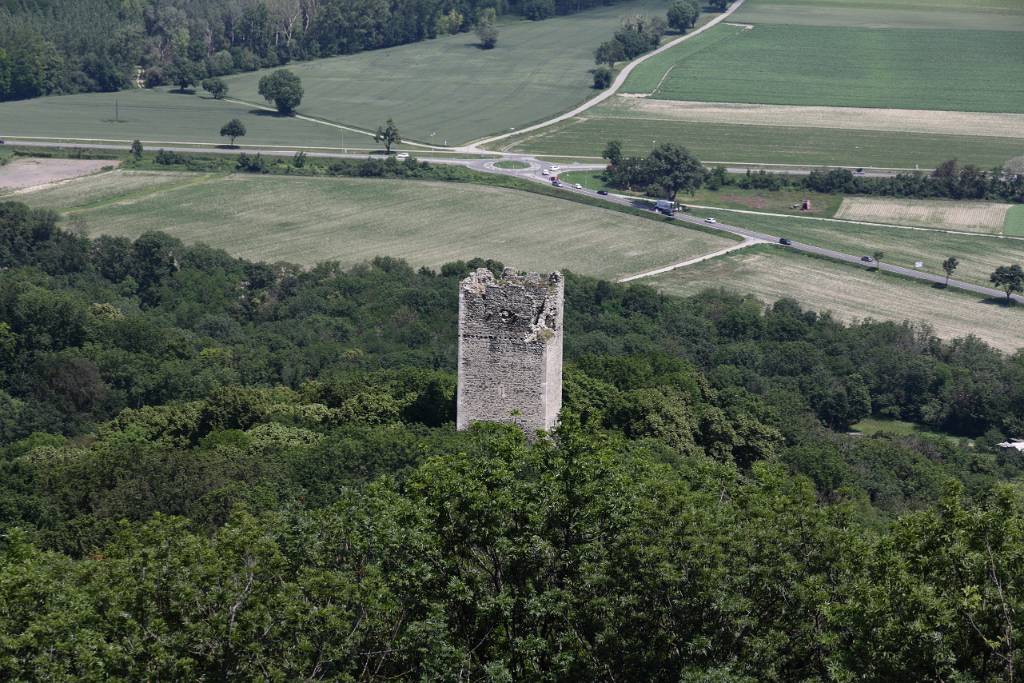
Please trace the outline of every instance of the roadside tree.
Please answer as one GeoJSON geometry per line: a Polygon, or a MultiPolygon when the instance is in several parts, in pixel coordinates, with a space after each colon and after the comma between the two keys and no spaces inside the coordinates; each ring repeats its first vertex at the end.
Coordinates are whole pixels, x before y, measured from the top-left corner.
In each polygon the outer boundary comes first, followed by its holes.
{"type": "Polygon", "coordinates": [[[699,8],[695,1],[691,0],[678,0],[670,6],[667,15],[668,26],[682,33],[694,26],[699,15],[699,8]]]}
{"type": "Polygon", "coordinates": [[[612,72],[610,68],[602,65],[593,70],[593,88],[602,90],[608,88],[612,82],[612,72]]]}
{"type": "Polygon", "coordinates": [[[479,45],[483,49],[491,49],[495,47],[498,37],[498,30],[496,26],[496,12],[493,7],[489,7],[480,11],[477,21],[475,31],[480,41],[479,45]]]}
{"type": "Polygon", "coordinates": [[[202,88],[213,96],[213,98],[219,100],[224,98],[228,91],[228,86],[221,78],[209,78],[202,81],[202,88]]]}
{"type": "Polygon", "coordinates": [[[619,40],[609,40],[601,44],[595,51],[595,62],[598,64],[605,64],[612,66],[619,61],[623,61],[626,57],[623,45],[619,40]]]}
{"type": "Polygon", "coordinates": [[[951,256],[942,262],[942,267],[946,275],[946,279],[945,286],[948,287],[949,279],[958,267],[959,263],[958,258],[951,256]]]}
{"type": "Polygon", "coordinates": [[[1008,266],[999,266],[990,276],[990,280],[995,286],[1004,290],[1007,298],[1006,302],[1009,306],[1012,294],[1024,292],[1024,269],[1019,265],[1015,264],[1008,266]]]}
{"type": "Polygon", "coordinates": [[[226,123],[220,130],[220,135],[222,136],[231,138],[231,147],[235,146],[235,140],[239,137],[245,136],[247,131],[244,125],[239,119],[235,118],[226,123]]]}
{"type": "Polygon", "coordinates": [[[268,102],[273,101],[280,114],[291,114],[300,104],[304,93],[299,77],[287,69],[280,69],[269,75],[261,78],[258,85],[258,91],[268,102]]]}
{"type": "Polygon", "coordinates": [[[622,143],[616,139],[608,142],[604,151],[601,156],[608,160],[610,166],[615,166],[619,165],[623,158],[622,143]]]}
{"type": "Polygon", "coordinates": [[[141,141],[136,138],[132,143],[130,150],[132,157],[137,161],[141,159],[143,152],[143,147],[141,141]]]}
{"type": "Polygon", "coordinates": [[[884,251],[878,250],[873,253],[873,259],[877,267],[881,262],[884,257],[884,251]]]}
{"type": "Polygon", "coordinates": [[[644,173],[650,185],[659,188],[667,198],[674,201],[679,191],[685,191],[691,194],[701,187],[707,174],[706,169],[700,161],[685,148],[671,143],[665,143],[655,148],[643,163],[644,173]]]}
{"type": "Polygon", "coordinates": [[[374,141],[385,145],[386,153],[390,154],[392,145],[402,142],[399,131],[392,119],[389,118],[384,126],[379,126],[374,136],[374,141]]]}

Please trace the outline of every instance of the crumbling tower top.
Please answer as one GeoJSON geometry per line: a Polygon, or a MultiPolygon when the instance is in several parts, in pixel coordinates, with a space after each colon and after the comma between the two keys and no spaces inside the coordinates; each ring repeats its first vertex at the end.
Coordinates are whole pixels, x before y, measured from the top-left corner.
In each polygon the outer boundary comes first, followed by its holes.
{"type": "Polygon", "coordinates": [[[536,273],[518,274],[507,267],[499,278],[486,268],[479,268],[460,283],[457,427],[463,430],[475,421],[516,423],[530,435],[536,430],[550,430],[557,422],[561,401],[562,347],[564,280],[558,271],[544,276],[536,273]]]}

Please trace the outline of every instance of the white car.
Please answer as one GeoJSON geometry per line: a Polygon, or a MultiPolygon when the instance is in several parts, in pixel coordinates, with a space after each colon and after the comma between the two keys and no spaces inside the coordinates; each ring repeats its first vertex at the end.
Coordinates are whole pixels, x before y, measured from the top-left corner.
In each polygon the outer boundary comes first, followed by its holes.
{"type": "Polygon", "coordinates": [[[574,183],[574,188],[579,190],[583,189],[583,187],[580,183],[576,183],[575,185],[574,183]]]}
{"type": "Polygon", "coordinates": [[[550,171],[547,169],[542,169],[542,175],[544,175],[546,176],[550,174],[550,171]]]}
{"type": "Polygon", "coordinates": [[[396,155],[396,159],[401,160],[408,159],[409,157],[409,153],[405,152],[401,152],[396,155]]]}
{"type": "Polygon", "coordinates": [[[551,165],[548,170],[552,172],[556,172],[560,170],[561,170],[559,165],[551,165]]]}
{"type": "Polygon", "coordinates": [[[718,222],[717,221],[714,217],[713,217],[707,217],[706,219],[705,217],[705,222],[713,224],[718,222]]]}

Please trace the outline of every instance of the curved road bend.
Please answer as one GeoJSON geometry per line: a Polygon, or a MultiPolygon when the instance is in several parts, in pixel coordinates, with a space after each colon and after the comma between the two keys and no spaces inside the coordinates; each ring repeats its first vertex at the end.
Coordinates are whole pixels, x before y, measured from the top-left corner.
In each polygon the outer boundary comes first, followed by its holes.
{"type": "MultiPolygon", "coordinates": [[[[534,158],[526,156],[509,156],[504,159],[529,164],[527,169],[504,169],[496,167],[494,159],[467,159],[416,157],[421,160],[433,163],[461,165],[478,171],[522,178],[549,185],[549,179],[541,174],[541,170],[547,165],[534,158]]],[[[801,252],[815,255],[867,268],[859,256],[794,241],[788,248],[801,252]]],[[[733,234],[745,239],[778,244],[779,237],[741,227],[719,222],[714,225],[714,229],[733,234]]],[[[876,264],[882,270],[921,281],[941,284],[945,282],[945,277],[885,263],[876,264]]],[[[82,148],[124,151],[124,145],[76,144],[8,141],[13,146],[82,148]]],[[[993,298],[1005,299],[1005,293],[995,289],[951,279],[948,286],[993,298]]],[[[561,188],[566,191],[587,195],[600,200],[635,208],[632,199],[618,195],[599,195],[593,191],[585,189],[578,190],[566,184],[561,188]]],[[[240,150],[216,148],[202,149],[193,147],[160,147],[169,151],[237,154],[240,150]]],[[[322,152],[308,152],[309,157],[340,158],[366,158],[366,155],[345,154],[322,152]]],[[[246,149],[251,153],[286,156],[294,153],[287,150],[246,149]]],[[[684,215],[676,215],[674,220],[709,227],[702,219],[684,215]]],[[[604,167],[600,165],[574,164],[566,167],[561,171],[585,170],[604,167]]],[[[1024,303],[1024,296],[1013,295],[1013,299],[1019,303],[1024,303]]]]}
{"type": "Polygon", "coordinates": [[[594,97],[573,109],[548,120],[515,131],[477,140],[456,149],[460,151],[470,151],[479,152],[482,145],[486,145],[513,136],[534,131],[574,117],[613,96],[622,86],[630,74],[639,64],[688,40],[706,31],[725,20],[744,4],[744,0],[735,0],[727,10],[701,27],[674,39],[654,50],[641,56],[626,64],[616,77],[611,86],[594,97]]]}

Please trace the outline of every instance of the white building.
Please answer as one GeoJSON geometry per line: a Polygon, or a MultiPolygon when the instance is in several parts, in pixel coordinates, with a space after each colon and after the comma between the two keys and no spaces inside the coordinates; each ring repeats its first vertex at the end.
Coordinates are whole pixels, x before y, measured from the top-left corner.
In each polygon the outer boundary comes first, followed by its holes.
{"type": "Polygon", "coordinates": [[[1024,439],[1010,439],[1009,441],[998,444],[999,448],[1009,449],[1013,449],[1020,453],[1024,453],[1024,439]]]}

